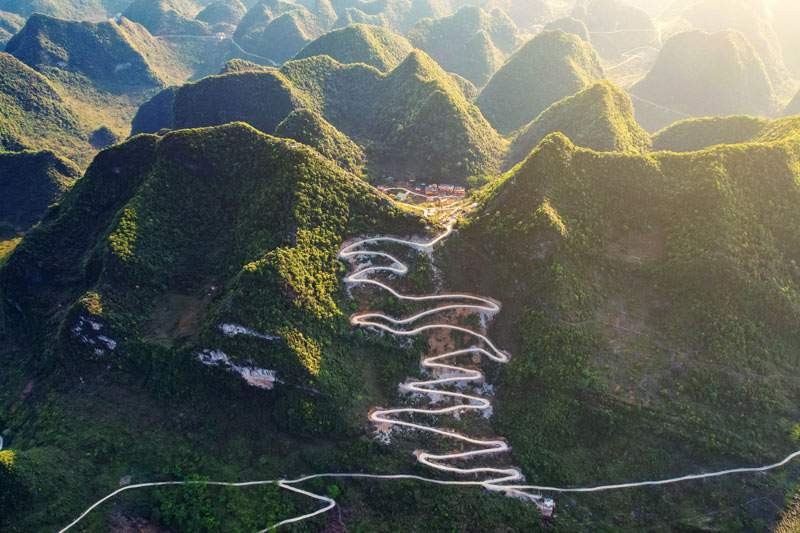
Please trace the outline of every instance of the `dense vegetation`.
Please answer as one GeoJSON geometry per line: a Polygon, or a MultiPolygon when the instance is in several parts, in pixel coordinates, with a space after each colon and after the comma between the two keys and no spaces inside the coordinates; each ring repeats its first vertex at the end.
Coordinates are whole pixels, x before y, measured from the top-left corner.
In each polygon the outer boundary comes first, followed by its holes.
{"type": "MultiPolygon", "coordinates": [[[[276,426],[298,434],[344,435],[361,425],[362,407],[354,422],[348,419],[349,410],[359,405],[365,372],[374,372],[372,365],[359,361],[363,349],[353,344],[340,287],[341,264],[335,258],[342,241],[350,236],[374,231],[423,232],[422,222],[382,201],[370,188],[304,146],[264,135],[241,123],[212,129],[179,131],[163,137],[141,136],[101,153],[86,173],[38,226],[29,232],[7,260],[0,273],[5,328],[12,328],[16,346],[31,346],[40,355],[24,364],[121,384],[136,383],[158,396],[206,401],[208,391],[260,406],[276,426]],[[235,364],[276,370],[281,381],[273,393],[253,390],[221,369],[203,366],[197,359],[202,350],[225,350],[235,364]],[[217,327],[223,323],[240,324],[276,340],[227,336],[217,327]]],[[[28,502],[15,508],[12,531],[26,531],[66,519],[95,492],[106,488],[86,480],[59,516],[44,517],[42,503],[28,502]]],[[[47,445],[16,446],[34,472],[49,467],[47,445]]],[[[115,456],[96,454],[92,468],[117,464],[115,456]]],[[[63,439],[81,438],[67,430],[63,439]]],[[[6,420],[8,404],[3,403],[2,418],[6,420]]],[[[4,375],[4,391],[12,375],[4,375]]],[[[64,475],[57,466],[52,475],[64,475]]]]}
{"type": "Polygon", "coordinates": [[[577,35],[587,42],[591,41],[589,30],[583,20],[576,19],[572,17],[564,17],[548,22],[545,26],[545,31],[553,31],[560,30],[566,33],[571,33],[577,35]]]}
{"type": "Polygon", "coordinates": [[[239,23],[246,13],[246,6],[239,0],[218,0],[211,3],[196,16],[197,20],[208,24],[212,27],[216,25],[229,25],[235,27],[239,23]]]}
{"type": "Polygon", "coordinates": [[[92,150],[88,143],[88,132],[48,81],[44,77],[9,54],[0,53],[0,149],[15,151],[29,149],[49,149],[81,163],[85,162],[92,150]]]}
{"type": "Polygon", "coordinates": [[[15,236],[36,224],[49,206],[57,202],[65,192],[79,176],[79,171],[75,165],[69,161],[60,158],[51,152],[0,152],[0,240],[6,240],[10,234],[15,236]]]}
{"type": "Polygon", "coordinates": [[[387,72],[398,66],[408,55],[412,49],[411,44],[403,37],[384,28],[362,24],[354,24],[344,28],[331,31],[310,43],[296,55],[294,59],[302,59],[319,55],[326,55],[341,63],[364,63],[374,67],[383,72],[387,72]]]}
{"type": "Polygon", "coordinates": [[[476,103],[490,123],[501,133],[509,133],[527,124],[553,103],[573,94],[603,77],[603,72],[596,55],[590,44],[573,34],[566,34],[560,31],[545,31],[531,39],[509,58],[505,64],[491,79],[480,95],[476,103]],[[541,72],[548,72],[542,77],[541,72]]]}
{"type": "Polygon", "coordinates": [[[2,49],[10,39],[24,24],[25,20],[17,15],[4,11],[0,11],[0,49],[2,49]]]}
{"type": "Polygon", "coordinates": [[[424,50],[446,71],[457,73],[479,87],[484,86],[490,78],[503,64],[507,56],[514,52],[521,42],[518,29],[502,10],[495,10],[488,14],[479,8],[469,6],[463,8],[452,16],[438,19],[422,19],[409,33],[409,38],[414,47],[424,50]]]}
{"type": "MultiPolygon", "coordinates": [[[[661,153],[652,155],[598,153],[577,147],[556,133],[544,141],[525,163],[486,191],[474,216],[443,253],[452,284],[481,293],[491,289],[505,304],[494,334],[516,356],[500,374],[495,415],[499,430],[514,444],[512,455],[532,482],[581,486],[635,479],[656,479],[686,472],[720,469],[732,464],[768,464],[797,448],[799,412],[796,401],[800,312],[800,182],[797,177],[800,149],[797,136],[777,143],[723,146],[688,154],[661,153]],[[471,249],[477,263],[462,260],[471,249]]],[[[793,488],[792,473],[761,478],[741,478],[649,492],[608,494],[600,500],[579,498],[576,509],[591,509],[591,527],[633,530],[665,522],[677,529],[762,530],[776,515],[774,506],[740,507],[741,502],[762,496],[782,501],[784,491],[793,488]]]]}
{"type": "Polygon", "coordinates": [[[337,16],[327,1],[318,2],[315,10],[311,11],[301,4],[292,2],[276,0],[261,0],[251,8],[242,19],[236,30],[235,39],[249,52],[267,57],[279,63],[289,60],[310,42],[332,29],[337,16]]]}
{"type": "Polygon", "coordinates": [[[41,13],[65,19],[79,20],[83,19],[94,20],[102,20],[108,16],[121,12],[131,0],[0,0],[0,10],[11,12],[26,18],[35,13],[41,13]]]}
{"type": "Polygon", "coordinates": [[[712,117],[696,119],[686,119],[674,123],[653,135],[653,150],[667,150],[677,152],[684,152],[700,150],[719,144],[734,144],[743,143],[754,139],[771,122],[766,119],[747,116],[733,116],[725,117],[712,117]]]}
{"type": "Polygon", "coordinates": [[[362,174],[366,163],[366,158],[362,150],[351,140],[326,121],[317,113],[308,109],[300,109],[293,112],[275,128],[274,136],[296,140],[315,149],[320,153],[338,164],[344,169],[357,174],[362,174]]]}
{"type": "Polygon", "coordinates": [[[460,87],[432,60],[422,52],[414,51],[395,69],[384,75],[374,68],[361,64],[342,65],[326,56],[317,56],[287,63],[280,70],[238,72],[207,78],[179,89],[174,104],[174,128],[217,125],[236,120],[245,121],[263,132],[272,133],[280,122],[296,109],[307,108],[316,112],[337,129],[360,145],[369,159],[370,175],[463,181],[470,176],[491,174],[499,170],[506,144],[486,121],[478,110],[466,100],[460,87]]]}
{"type": "MultiPolygon", "coordinates": [[[[773,96],[772,84],[761,60],[751,45],[740,33],[731,31],[709,34],[699,31],[692,31],[679,34],[667,41],[658,56],[656,63],[646,77],[630,90],[634,95],[679,113],[695,117],[740,114],[763,115],[770,109],[773,96]]],[[[674,118],[665,122],[660,113],[652,115],[649,102],[636,100],[638,121],[648,130],[657,130],[673,122],[674,118]]]]}
{"type": "Polygon", "coordinates": [[[133,0],[122,14],[126,18],[142,25],[153,35],[171,35],[175,34],[196,35],[203,35],[209,32],[208,25],[202,21],[193,19],[197,6],[190,0],[133,0]]]}
{"type": "MultiPolygon", "coordinates": [[[[176,44],[157,39],[141,26],[121,17],[120,21],[86,22],[66,21],[39,14],[30,17],[25,26],[8,44],[7,51],[46,77],[63,102],[86,128],[92,131],[105,127],[121,138],[127,137],[130,130],[130,122],[139,106],[167,85],[184,82],[196,73],[212,68],[216,73],[223,61],[229,58],[226,46],[207,42],[176,44]]],[[[89,163],[88,156],[76,157],[73,150],[66,146],[62,152],[83,166],[89,163]]],[[[58,146],[41,146],[58,151],[58,146]]]]}
{"type": "Polygon", "coordinates": [[[49,68],[57,69],[62,72],[83,76],[107,90],[121,92],[158,87],[160,83],[159,78],[142,55],[127,38],[119,26],[109,22],[96,23],[67,21],[39,14],[29,17],[23,29],[10,40],[5,50],[27,65],[41,72],[47,72],[49,68]]]}
{"type": "Polygon", "coordinates": [[[525,159],[544,138],[553,132],[561,132],[577,145],[598,151],[641,152],[649,149],[651,141],[649,135],[635,122],[633,105],[628,95],[608,81],[604,80],[591,85],[583,90],[552,105],[521,131],[512,144],[510,162],[513,166],[525,159]]]}

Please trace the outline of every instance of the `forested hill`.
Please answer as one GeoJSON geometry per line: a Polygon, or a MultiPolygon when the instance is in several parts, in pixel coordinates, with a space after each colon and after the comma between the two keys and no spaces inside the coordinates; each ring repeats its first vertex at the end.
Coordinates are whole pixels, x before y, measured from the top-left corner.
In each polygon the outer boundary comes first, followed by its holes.
{"type": "MultiPolygon", "coordinates": [[[[495,409],[499,429],[515,444],[512,454],[530,481],[585,486],[626,479],[661,479],[677,472],[714,471],[732,464],[768,464],[796,449],[794,420],[800,419],[796,398],[800,391],[796,376],[800,338],[800,182],[797,178],[800,150],[798,136],[771,143],[721,146],[687,154],[663,152],[650,155],[599,153],[575,146],[561,134],[553,134],[516,170],[486,190],[473,216],[444,253],[450,282],[480,294],[490,286],[506,304],[496,326],[504,345],[515,347],[515,357],[504,372],[495,409]],[[481,258],[476,265],[460,258],[471,249],[481,258]]],[[[751,477],[716,487],[683,486],[648,504],[648,516],[668,516],[684,527],[696,527],[696,511],[708,505],[716,509],[768,494],[778,498],[791,482],[774,475],[765,484],[751,477]],[[673,494],[695,503],[677,510],[670,501],[673,494]]],[[[621,529],[647,527],[650,518],[619,515],[614,509],[629,508],[639,496],[619,493],[604,498],[608,514],[621,529]]]]}
{"type": "Polygon", "coordinates": [[[499,171],[507,144],[488,123],[477,108],[468,102],[454,80],[423,52],[415,50],[387,75],[364,64],[341,64],[327,56],[316,56],[287,63],[279,70],[234,72],[208,78],[183,86],[175,95],[173,128],[181,128],[217,125],[236,120],[245,121],[263,132],[270,133],[292,112],[301,108],[311,109],[340,131],[362,146],[374,175],[463,182],[469,176],[491,174],[499,171]]]}

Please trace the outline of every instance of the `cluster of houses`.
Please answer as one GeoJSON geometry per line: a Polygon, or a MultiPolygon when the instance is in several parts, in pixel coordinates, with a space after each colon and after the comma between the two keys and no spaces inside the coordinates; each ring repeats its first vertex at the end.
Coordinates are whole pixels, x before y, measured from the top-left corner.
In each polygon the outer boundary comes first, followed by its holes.
{"type": "Polygon", "coordinates": [[[447,184],[427,184],[423,183],[415,186],[415,192],[419,193],[423,193],[427,196],[431,196],[450,195],[463,197],[466,196],[466,191],[464,187],[447,184]]]}

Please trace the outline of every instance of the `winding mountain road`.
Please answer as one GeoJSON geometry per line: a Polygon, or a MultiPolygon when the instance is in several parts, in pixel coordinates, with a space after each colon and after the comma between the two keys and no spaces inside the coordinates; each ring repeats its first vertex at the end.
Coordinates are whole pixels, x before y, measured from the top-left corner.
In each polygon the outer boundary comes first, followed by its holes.
{"type": "Polygon", "coordinates": [[[416,452],[418,462],[439,472],[470,477],[474,479],[449,480],[404,474],[320,473],[289,480],[285,479],[244,482],[192,481],[159,482],[130,485],[114,491],[92,505],[58,533],[66,533],[99,506],[126,491],[167,486],[201,485],[243,488],[270,485],[307,497],[324,505],[315,511],[279,522],[260,531],[264,533],[282,526],[300,522],[328,512],[337,505],[333,499],[301,489],[297,485],[316,479],[368,479],[384,481],[411,480],[442,486],[478,487],[541,504],[541,493],[591,493],[665,485],[742,474],[766,472],[780,468],[800,457],[800,450],[779,462],[761,467],[747,467],[657,480],[585,487],[553,487],[523,484],[523,474],[516,468],[454,467],[449,462],[505,453],[511,449],[504,439],[479,439],[445,429],[398,419],[402,415],[448,415],[472,410],[485,411],[491,407],[490,400],[478,396],[437,388],[441,386],[476,383],[484,378],[479,371],[456,365],[455,361],[464,356],[480,356],[501,364],[508,362],[509,355],[496,347],[489,338],[467,328],[444,323],[435,323],[413,327],[414,322],[440,313],[456,310],[467,310],[488,315],[499,313],[500,305],[487,298],[463,293],[416,296],[403,295],[384,282],[371,278],[373,274],[405,276],[409,268],[399,260],[386,252],[371,250],[365,247],[390,243],[403,245],[427,253],[452,234],[453,214],[445,232],[430,241],[422,242],[389,237],[376,237],[360,240],[341,248],[340,258],[346,260],[361,258],[386,260],[389,264],[384,266],[367,266],[348,275],[344,281],[349,285],[369,285],[384,291],[401,300],[416,302],[441,302],[445,303],[405,318],[394,318],[378,311],[351,316],[351,324],[357,327],[373,328],[398,336],[413,336],[437,329],[447,329],[471,336],[482,346],[453,351],[425,358],[422,363],[425,368],[442,370],[451,373],[441,378],[408,383],[402,386],[405,390],[462,402],[447,407],[424,409],[411,408],[377,409],[368,416],[373,423],[404,427],[447,437],[471,446],[472,450],[442,454],[416,452]],[[407,325],[411,329],[399,329],[407,325]]]}

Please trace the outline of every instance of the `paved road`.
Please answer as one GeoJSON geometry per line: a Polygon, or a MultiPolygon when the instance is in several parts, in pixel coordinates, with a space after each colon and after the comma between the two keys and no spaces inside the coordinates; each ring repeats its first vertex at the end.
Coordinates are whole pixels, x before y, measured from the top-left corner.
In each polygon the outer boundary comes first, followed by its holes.
{"type": "Polygon", "coordinates": [[[452,374],[442,378],[405,384],[406,390],[449,398],[466,403],[435,409],[378,409],[369,415],[374,423],[406,427],[447,437],[470,445],[474,451],[444,454],[417,453],[418,461],[442,473],[464,476],[483,476],[482,480],[445,480],[405,474],[319,473],[288,480],[284,479],[245,482],[187,481],[144,483],[123,487],[111,493],[92,505],[58,533],[65,533],[98,507],[123,492],[163,486],[202,485],[246,488],[267,485],[276,485],[282,489],[307,497],[324,505],[315,511],[279,522],[264,529],[261,533],[327,513],[337,505],[333,499],[301,489],[297,486],[315,479],[370,479],[383,481],[410,480],[441,486],[479,487],[532,501],[538,505],[541,499],[540,493],[587,493],[657,486],[742,474],[766,472],[780,468],[800,457],[800,450],[774,464],[760,467],[746,467],[658,480],[585,487],[553,487],[524,484],[522,474],[515,468],[462,468],[448,464],[454,460],[461,460],[508,452],[510,446],[502,439],[478,439],[436,427],[399,420],[396,416],[410,414],[443,415],[472,410],[483,411],[491,406],[486,398],[434,388],[445,385],[476,382],[484,378],[481,372],[454,364],[460,357],[479,355],[500,364],[508,362],[509,355],[499,349],[486,337],[466,328],[443,323],[400,329],[424,318],[450,310],[466,309],[491,315],[500,311],[500,305],[487,298],[463,293],[410,296],[401,294],[387,284],[371,278],[372,274],[406,275],[408,267],[388,253],[366,249],[365,247],[385,243],[401,244],[423,252],[429,252],[452,233],[451,224],[441,235],[427,242],[387,237],[368,238],[345,246],[340,253],[341,259],[380,258],[388,261],[388,266],[370,266],[346,276],[347,284],[371,285],[385,291],[402,300],[421,302],[450,302],[405,318],[394,318],[377,311],[353,316],[350,321],[354,326],[375,328],[400,336],[417,335],[433,329],[449,329],[470,335],[482,344],[485,348],[473,347],[425,358],[423,365],[428,368],[445,370],[452,374]]]}

